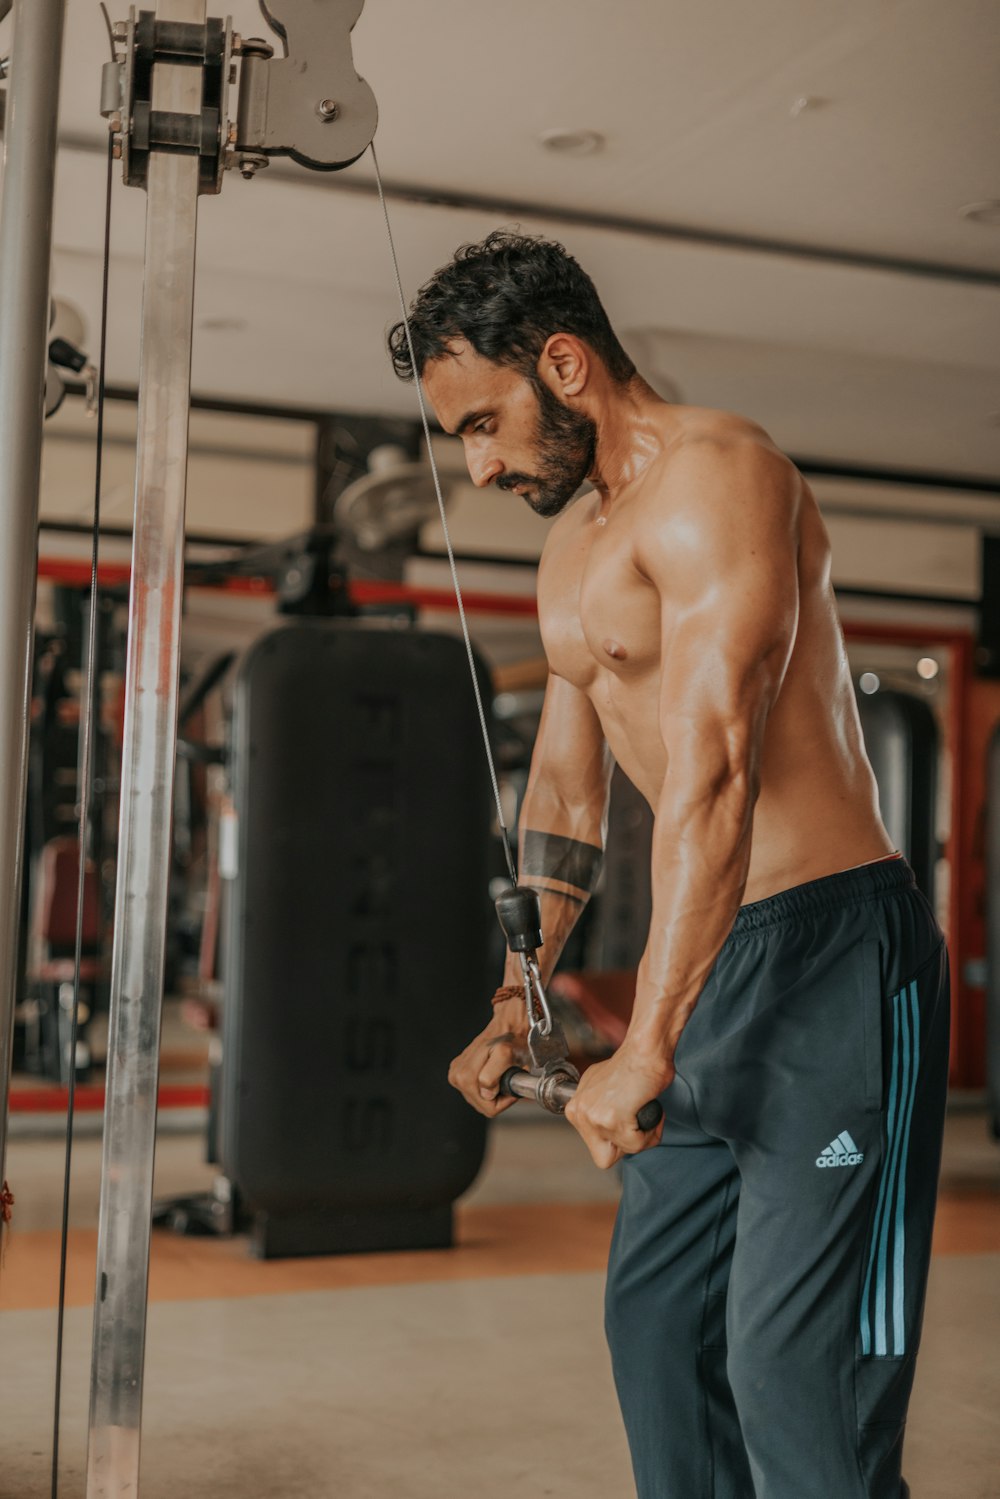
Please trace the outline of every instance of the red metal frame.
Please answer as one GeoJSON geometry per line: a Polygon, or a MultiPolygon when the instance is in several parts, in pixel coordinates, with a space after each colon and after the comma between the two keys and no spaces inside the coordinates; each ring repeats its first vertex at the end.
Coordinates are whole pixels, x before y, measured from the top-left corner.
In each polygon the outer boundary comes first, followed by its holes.
{"type": "MultiPolygon", "coordinates": [[[[58,1085],[47,1087],[13,1087],[10,1096],[10,1114],[34,1114],[66,1113],[68,1105],[68,1089],[58,1085]]],[[[209,1102],[209,1088],[203,1085],[166,1085],[159,1088],[157,1100],[158,1109],[206,1108],[209,1102]]],[[[81,1113],[96,1113],[104,1111],[105,1087],[92,1085],[78,1085],[75,1090],[74,1110],[81,1113]]]]}
{"type": "MultiPolygon", "coordinates": [[[[394,603],[412,604],[416,607],[452,612],[458,607],[452,590],[359,580],[351,583],[349,589],[350,599],[359,605],[394,603]]],[[[463,590],[463,599],[467,612],[533,617],[537,615],[537,604],[534,596],[527,596],[463,590]]],[[[66,586],[89,587],[91,574],[90,562],[43,557],[39,559],[38,578],[66,586]]],[[[235,577],[218,584],[191,586],[248,596],[271,596],[274,592],[273,585],[265,578],[235,577]]],[[[128,584],[131,574],[130,563],[101,563],[98,572],[98,586],[110,587],[128,584]]]]}

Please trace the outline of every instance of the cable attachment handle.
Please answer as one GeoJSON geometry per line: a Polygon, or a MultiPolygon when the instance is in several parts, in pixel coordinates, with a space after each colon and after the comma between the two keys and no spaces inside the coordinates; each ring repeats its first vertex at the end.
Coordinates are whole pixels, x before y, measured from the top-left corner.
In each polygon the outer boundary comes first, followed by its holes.
{"type": "Polygon", "coordinates": [[[539,894],[532,886],[512,885],[500,893],[495,902],[497,916],[511,952],[517,955],[521,968],[529,1030],[528,1047],[535,1067],[541,1067],[566,1058],[566,1044],[561,1028],[553,1018],[535,951],[543,944],[539,894]]]}
{"type": "Polygon", "coordinates": [[[540,899],[536,890],[529,886],[515,885],[503,890],[495,902],[496,913],[510,950],[518,954],[533,954],[537,948],[544,944],[541,928],[540,899]]]}

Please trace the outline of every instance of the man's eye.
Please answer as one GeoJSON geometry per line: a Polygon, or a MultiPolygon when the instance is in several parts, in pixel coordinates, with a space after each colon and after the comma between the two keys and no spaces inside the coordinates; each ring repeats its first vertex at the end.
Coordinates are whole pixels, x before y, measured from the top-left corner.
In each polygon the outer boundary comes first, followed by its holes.
{"type": "Polygon", "coordinates": [[[475,426],[473,429],[473,433],[480,435],[488,435],[491,430],[491,423],[488,421],[483,421],[475,426]]]}

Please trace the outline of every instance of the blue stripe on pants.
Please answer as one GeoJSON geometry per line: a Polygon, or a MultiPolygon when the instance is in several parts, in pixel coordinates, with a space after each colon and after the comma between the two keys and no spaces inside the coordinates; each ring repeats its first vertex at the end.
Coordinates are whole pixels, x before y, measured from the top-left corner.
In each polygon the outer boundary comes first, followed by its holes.
{"type": "Polygon", "coordinates": [[[888,1166],[893,1156],[896,1130],[898,1126],[897,1101],[899,1094],[899,1072],[900,1046],[898,996],[893,998],[893,1034],[892,1067],[887,1117],[887,1141],[872,1236],[872,1242],[862,1298],[861,1328],[862,1352],[867,1358],[872,1352],[872,1331],[870,1311],[870,1294],[877,1247],[884,1210],[888,1177],[888,1166]]]}
{"type": "Polygon", "coordinates": [[[902,1075],[898,1108],[889,1165],[889,1175],[886,1199],[886,1210],[882,1221],[878,1247],[878,1258],[876,1275],[874,1352],[876,1356],[885,1356],[887,1352],[887,1314],[888,1247],[892,1204],[895,1196],[903,1133],[902,1124],[910,1083],[911,1059],[911,1041],[908,1012],[904,1002],[904,994],[899,994],[894,1001],[894,1009],[899,1018],[899,1031],[902,1043],[902,1075]]]}
{"type": "Polygon", "coordinates": [[[913,1059],[911,1081],[904,1125],[899,1187],[896,1206],[893,1270],[893,1308],[894,1354],[901,1357],[905,1352],[904,1291],[905,1275],[905,1209],[907,1161],[919,1059],[919,1011],[915,981],[909,987],[909,1000],[913,1041],[913,1059]]]}

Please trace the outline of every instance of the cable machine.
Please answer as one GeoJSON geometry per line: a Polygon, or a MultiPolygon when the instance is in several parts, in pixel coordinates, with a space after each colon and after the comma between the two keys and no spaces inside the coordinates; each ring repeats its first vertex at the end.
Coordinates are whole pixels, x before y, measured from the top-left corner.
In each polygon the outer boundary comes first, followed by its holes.
{"type": "MultiPolygon", "coordinates": [[[[109,122],[108,223],[112,162],[120,162],[125,184],[147,191],[146,242],[142,304],[136,481],[105,1111],[86,1488],[87,1499],[134,1499],[138,1493],[156,1111],[176,740],[196,235],[199,196],[219,193],[231,167],[249,180],[279,154],[317,171],[342,170],[371,148],[407,336],[406,306],[374,145],[377,111],[374,95],[354,69],[350,37],[365,0],[260,0],[263,16],[282,46],[235,34],[230,21],[207,17],[205,0],[156,0],[155,10],[131,8],[126,22],[108,23],[112,52],[101,79],[101,112],[109,122]]],[[[15,0],[15,59],[7,115],[8,140],[0,230],[0,519],[6,542],[0,553],[0,1022],[0,1178],[2,1184],[16,973],[15,932],[20,895],[42,418],[45,377],[57,93],[65,0],[15,0]]],[[[420,380],[415,383],[511,887],[497,903],[499,919],[523,973],[532,1070],[510,1069],[503,1089],[561,1113],[577,1082],[542,984],[534,950],[542,943],[535,892],[519,887],[433,451],[420,380]]],[[[52,1493],[57,1495],[59,1407],[71,1127],[67,1142],[52,1493]]],[[[82,727],[81,849],[88,810],[91,691],[82,727]]],[[[92,586],[96,598],[101,442],[99,425],[92,586]]],[[[79,983],[83,859],[79,859],[76,991],[79,983]]],[[[654,1128],[660,1109],[654,1101],[639,1113],[640,1128],[654,1128]]],[[[92,608],[87,671],[94,672],[96,609],[92,608]]],[[[104,300],[106,318],[109,250],[106,226],[104,300]]]]}
{"type": "MultiPolygon", "coordinates": [[[[102,71],[101,105],[126,185],[147,191],[146,244],[142,307],[135,509],[108,1063],[87,1472],[87,1499],[112,1499],[137,1494],[171,812],[175,758],[196,234],[199,195],[220,192],[229,167],[250,179],[277,154],[315,170],[341,170],[371,144],[378,116],[374,95],[353,67],[350,38],[364,0],[274,0],[261,11],[283,47],[234,34],[231,22],[207,17],[205,0],[157,0],[155,10],[135,10],[111,30],[115,58],[102,71]]],[[[0,236],[0,514],[6,542],[0,553],[0,907],[4,924],[0,956],[0,1178],[4,1159],[16,976],[16,923],[19,910],[37,549],[37,515],[46,355],[57,98],[64,15],[64,0],[16,0],[0,236]]]]}
{"type": "Polygon", "coordinates": [[[194,280],[198,197],[221,191],[227,166],[235,163],[249,179],[277,153],[316,169],[337,170],[357,159],[371,142],[378,117],[373,94],[354,72],[349,38],[364,0],[291,0],[263,12],[285,43],[286,56],[276,58],[268,42],[236,36],[230,23],[206,17],[206,0],[159,0],[155,11],[134,11],[113,33],[125,56],[104,66],[101,101],[127,185],[145,187],[147,198],[146,263],[142,306],[135,519],[123,754],[118,876],[111,977],[109,1042],[87,1477],[87,1499],[111,1499],[137,1491],[170,834],[175,757],[194,280]],[[242,58],[235,124],[228,108],[236,58],[242,58]],[[314,99],[311,78],[322,80],[322,96],[314,99]]]}

